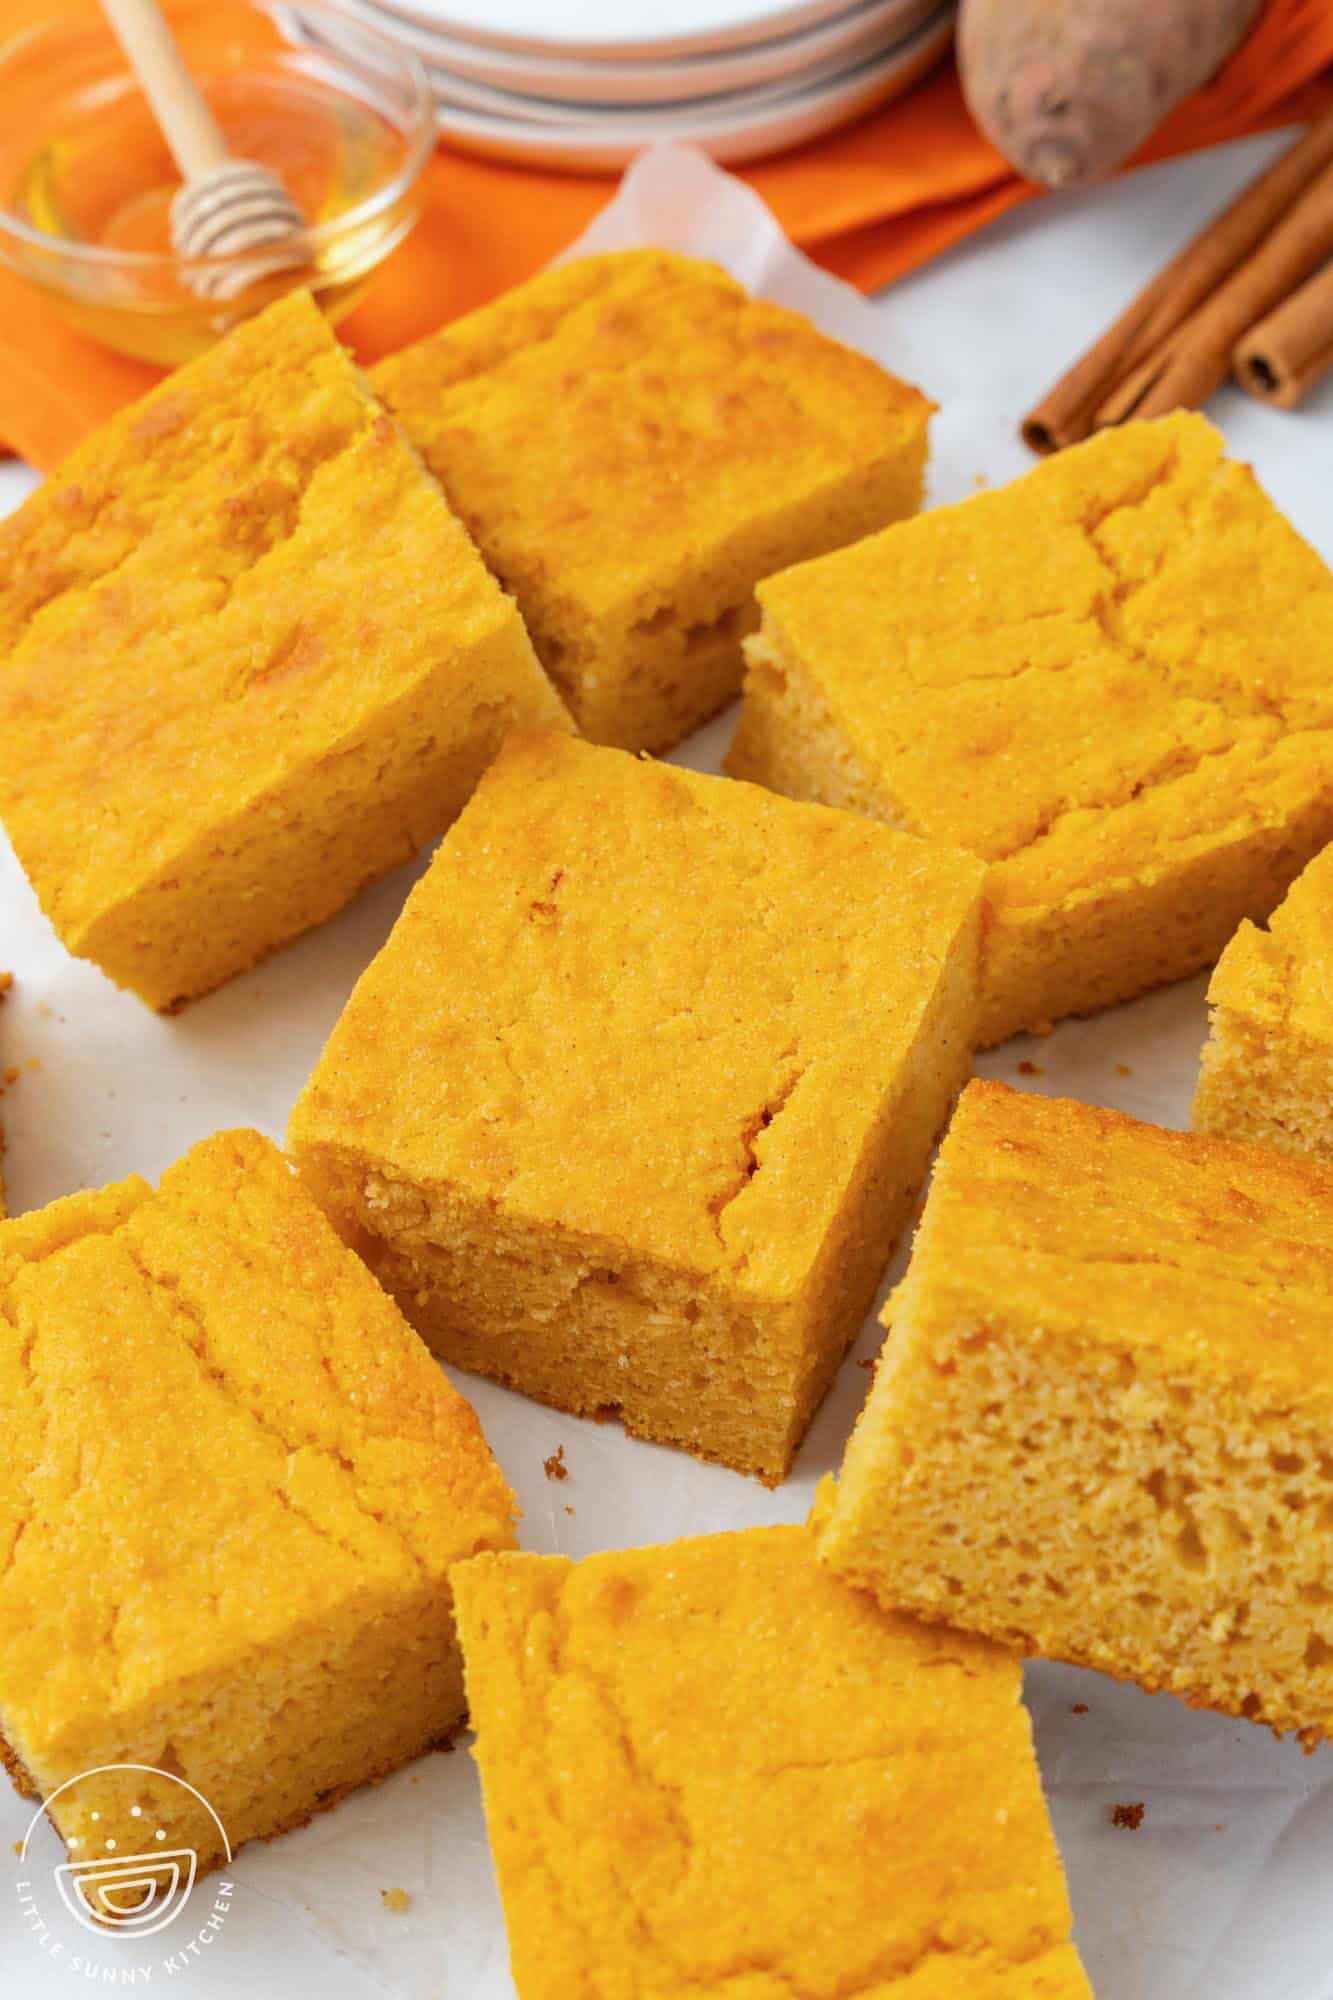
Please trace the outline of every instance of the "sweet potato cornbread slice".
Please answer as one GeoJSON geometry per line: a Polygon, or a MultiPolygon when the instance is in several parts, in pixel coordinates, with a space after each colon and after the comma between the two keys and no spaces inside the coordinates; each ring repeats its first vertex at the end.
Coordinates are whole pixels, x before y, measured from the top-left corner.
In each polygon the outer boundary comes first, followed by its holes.
{"type": "MultiPolygon", "coordinates": [[[[355,1255],[336,1236],[275,1149],[252,1132],[205,1140],[166,1173],[157,1192],[137,1179],[0,1224],[0,1736],[19,1788],[47,1797],[67,1780],[109,1764],[143,1763],[194,1785],[219,1816],[231,1844],[281,1831],[452,1733],[462,1717],[464,1695],[446,1571],[473,1551],[511,1544],[511,1498],[472,1414],[355,1255]]],[[[143,1824],[166,1829],[168,1851],[194,1846],[204,1867],[223,1858],[216,1824],[175,1785],[141,1772],[90,1775],[56,1800],[51,1814],[74,1860],[144,1847],[143,1824]]]]}
{"type": "Polygon", "coordinates": [[[1211,1026],[1192,1115],[1197,1130],[1316,1156],[1333,1166],[1333,846],[1310,863],[1263,931],[1244,923],[1220,959],[1210,986],[1211,1026]]]}
{"type": "Polygon", "coordinates": [[[482,1557],[452,1572],[488,1823],[520,2000],[716,2000],[839,2000],[1091,2000],[1070,1939],[1070,1911],[1021,1701],[1019,1659],[980,1641],[888,1613],[819,1570],[805,1528],[783,1527],[707,1537],[588,1558],[482,1557]]]}
{"type": "Polygon", "coordinates": [[[1267,500],[1247,467],[1222,459],[1222,439],[1201,417],[1187,414],[1109,431],[1044,463],[1009,487],[942,509],[762,585],[763,628],[750,642],[745,706],[728,768],[794,796],[857,809],[984,857],[995,916],[983,985],[982,1034],[986,1043],[1067,1014],[1092,1012],[1212,963],[1242,917],[1264,917],[1333,828],[1333,575],[1267,500]]]}
{"type": "Polygon", "coordinates": [[[559,724],[565,712],[538,666],[514,605],[499,589],[413,452],[371,397],[308,295],[294,295],[248,323],[98,432],[0,531],[0,812],[46,912],[66,945],[161,1009],[210,989],[341,906],[451,821],[512,721],[559,724]]]}
{"type": "Polygon", "coordinates": [[[1275,1154],[1148,1126],[1107,1110],[972,1083],[943,1144],[908,1274],[884,1313],[890,1334],[835,1492],[823,1498],[820,1557],[883,1600],[1052,1657],[1076,1662],[1313,1738],[1333,1733],[1333,1172],[1275,1154]]]}
{"type": "Polygon", "coordinates": [[[667,750],[739,691],[742,634],[752,626],[755,582],[782,566],[821,553],[916,511],[921,497],[930,404],[864,356],[822,336],[802,317],[752,298],[715,265],[646,249],[592,257],[544,274],[375,368],[371,382],[419,448],[498,577],[516,595],[539,655],[588,737],[621,747],[667,750]]]}
{"type": "Polygon", "coordinates": [[[931,848],[867,821],[549,734],[510,738],[351,998],[291,1119],[291,1146],[310,1184],[426,1338],[444,1357],[579,1414],[614,1409],[630,1429],[773,1480],[781,1477],[871,1298],[951,1100],[970,1067],[982,868],[970,857],[931,848]]]}

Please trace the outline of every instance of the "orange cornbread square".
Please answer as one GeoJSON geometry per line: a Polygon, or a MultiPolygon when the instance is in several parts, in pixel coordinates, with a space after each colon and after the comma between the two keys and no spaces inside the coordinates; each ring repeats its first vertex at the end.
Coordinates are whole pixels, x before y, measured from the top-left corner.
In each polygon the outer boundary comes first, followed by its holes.
{"type": "Polygon", "coordinates": [[[981,1034],[986,1044],[1066,1015],[1090,1013],[1212,964],[1242,918],[1266,916],[1310,856],[1333,836],[1333,575],[1267,499],[1247,466],[1224,459],[1222,438],[1201,416],[1185,414],[1108,431],[1047,461],[1009,486],[933,512],[763,584],[763,626],[750,644],[744,710],[727,768],[792,795],[869,812],[909,831],[968,849],[987,861],[994,918],[984,979],[981,1034]]]}
{"type": "Polygon", "coordinates": [[[791,803],[759,790],[551,735],[512,736],[407,904],[387,944],[358,984],[291,1118],[290,1142],[303,1174],[431,1345],[447,1359],[579,1414],[614,1408],[631,1430],[775,1480],[781,1477],[873,1294],[949,1106],[971,1063],[982,871],[973,858],[930,848],[859,817],[791,803]]]}
{"type": "Polygon", "coordinates": [[[0,1751],[21,1788],[44,1797],[89,1772],[55,1801],[51,1816],[75,1859],[114,1844],[128,1856],[145,1817],[210,1867],[225,1858],[215,1821],[157,1775],[102,1769],[136,1763],[184,1780],[204,1795],[232,1846],[278,1832],[452,1734],[463,1716],[463,1689],[446,1572],[473,1552],[512,1544],[512,1500],[473,1415],[356,1256],[341,1243],[271,1143],[243,1130],[205,1140],[165,1173],[157,1192],[137,1178],[0,1224],[0,1751]]]}
{"type": "Polygon", "coordinates": [[[519,1999],[696,2000],[726,1992],[754,1997],[853,1994],[910,2000],[1091,2000],[1070,1936],[1070,1912],[1020,1695],[1020,1661],[986,1643],[890,1614],[819,1569],[805,1528],[780,1526],[570,1560],[486,1555],[452,1572],[486,1812],[519,1999]]]}
{"type": "Polygon", "coordinates": [[[217,985],[344,904],[450,823],[511,722],[561,724],[564,710],[538,666],[515,607],[495,583],[414,452],[370,395],[308,294],[274,304],[103,428],[0,529],[0,814],[44,908],[65,944],[158,1008],[169,1008],[217,985]]]}
{"type": "Polygon", "coordinates": [[[632,250],[576,260],[535,279],[375,367],[370,380],[439,479],[497,577],[515,594],[541,659],[586,735],[600,743],[667,750],[739,692],[742,638],[753,621],[753,587],[763,576],[913,513],[920,504],[930,404],[863,355],[821,335],[801,316],[753,298],[715,265],[657,250],[632,250]]]}
{"type": "Polygon", "coordinates": [[[890,1332],[834,1493],[821,1496],[819,1555],[847,1580],[897,1606],[1037,1653],[1087,1666],[1312,1738],[1333,1733],[1333,1454],[1333,1172],[1305,1160],[1150,1125],[1084,1104],[971,1083],[941,1149],[907,1275],[884,1311],[890,1332]]]}
{"type": "Polygon", "coordinates": [[[1224,952],[1209,987],[1210,1025],[1192,1117],[1196,1130],[1312,1155],[1333,1166],[1333,850],[1331,846],[1308,865],[1264,930],[1244,923],[1224,952]]]}

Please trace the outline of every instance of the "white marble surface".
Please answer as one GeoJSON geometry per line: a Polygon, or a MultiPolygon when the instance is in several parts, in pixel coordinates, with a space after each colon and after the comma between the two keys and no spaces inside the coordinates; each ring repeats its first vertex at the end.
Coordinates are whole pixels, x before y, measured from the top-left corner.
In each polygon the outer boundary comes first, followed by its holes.
{"type": "MultiPolygon", "coordinates": [[[[1325,2000],[1333,1993],[1333,1749],[1309,1758],[1255,1730],[1069,1670],[1036,1666],[1027,1673],[1041,1762],[1069,1872],[1079,1940],[1102,2000],[1325,2000]],[[1148,1811],[1137,1834],[1111,1827],[1110,1804],[1143,1800],[1148,1811]]],[[[615,225],[740,254],[742,274],[827,317],[928,389],[939,403],[930,498],[947,502],[1027,468],[1013,427],[1032,399],[1169,253],[1274,150],[1271,138],[1161,168],[1093,195],[1049,201],[1003,223],[866,309],[781,256],[744,199],[719,222],[697,168],[682,166],[667,198],[651,184],[615,225]]],[[[275,1134],[354,978],[391,925],[413,871],[403,870],[329,925],[174,1021],[159,1021],[58,949],[0,839],[0,958],[21,980],[6,1012],[7,1058],[24,1066],[5,1102],[12,1199],[23,1207],[136,1168],[153,1175],[191,1140],[224,1123],[253,1123],[275,1134]]],[[[90,1955],[126,1987],[171,1988],[214,2000],[246,1991],[337,2000],[505,2000],[512,1992],[470,1757],[433,1756],[289,1837],[241,1854],[226,1931],[205,1957],[178,1976],[128,1977],[150,1954],[98,1942],[90,1955]],[[379,1891],[393,1885],[410,1892],[406,1914],[384,1912],[379,1891]]],[[[850,1358],[789,1481],[776,1495],[727,1473],[546,1411],[485,1383],[467,1385],[524,1508],[527,1546],[571,1552],[804,1515],[814,1478],[836,1463],[867,1378],[850,1358]],[[543,1479],[542,1458],[563,1441],[572,1477],[558,1488],[543,1479]]],[[[1183,1124],[1204,1024],[1201,980],[1088,1023],[1068,1024],[1031,1050],[1018,1043],[984,1058],[981,1068],[1014,1081],[1025,1053],[1042,1065],[1031,1084],[1183,1124]]],[[[1280,417],[1228,391],[1213,408],[1231,441],[1305,533],[1333,559],[1333,392],[1326,390],[1304,414],[1280,417]]],[[[22,1836],[28,1814],[5,1792],[0,1808],[0,1995],[45,2000],[77,1989],[69,1957],[90,1941],[72,1932],[62,1962],[44,1955],[21,1926],[7,1843],[22,1836]]],[[[684,761],[713,768],[730,726],[726,719],[685,748],[684,761]]],[[[30,477],[0,466],[0,509],[17,503],[30,477]]],[[[878,1344],[868,1328],[856,1357],[878,1344]]]]}

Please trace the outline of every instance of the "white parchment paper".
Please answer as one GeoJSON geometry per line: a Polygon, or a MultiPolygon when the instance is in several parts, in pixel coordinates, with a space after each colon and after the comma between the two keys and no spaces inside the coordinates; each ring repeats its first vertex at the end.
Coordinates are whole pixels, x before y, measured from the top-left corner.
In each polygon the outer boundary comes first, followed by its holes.
{"type": "MultiPolygon", "coordinates": [[[[1068,1870],[1080,1945],[1101,2000],[1324,2000],[1333,1990],[1333,1749],[1308,1757],[1262,1732],[1072,1670],[1033,1665],[1026,1679],[1043,1772],[1068,1870]],[[1145,1806],[1137,1833],[1112,1825],[1112,1804],[1145,1806]]],[[[1267,141],[1229,149],[1008,223],[872,306],[795,254],[755,195],[688,152],[645,157],[578,248],[656,243],[719,259],[755,290],[787,303],[919,383],[938,400],[930,495],[936,504],[1013,475],[1030,463],[1012,434],[1019,413],[1164,259],[1272,150],[1267,141]]],[[[0,1061],[20,1068],[3,1101],[12,1206],[25,1207],[138,1170],[153,1177],[194,1140],[224,1125],[252,1124],[280,1139],[289,1108],[358,974],[386,937],[417,870],[401,870],[323,928],[174,1020],[159,1020],[58,947],[0,836],[0,966],[12,966],[18,985],[0,1017],[0,1061]]],[[[125,1987],[212,1996],[321,1994],[323,2000],[501,2000],[513,1995],[471,1757],[464,1752],[428,1758],[289,1837],[242,1852],[224,1935],[180,1975],[141,1971],[152,1953],[99,1941],[91,1956],[125,1987]],[[380,1890],[408,1890],[404,1914],[384,1910],[380,1890]]],[[[868,1380],[859,1363],[879,1345],[869,1325],[816,1422],[794,1475],[779,1493],[461,1377],[524,1509],[527,1547],[571,1553],[805,1516],[816,1477],[836,1465],[868,1380]],[[549,1483],[542,1460],[563,1444],[570,1478],[549,1483]]],[[[1185,1124],[1204,1021],[1201,979],[1033,1043],[1016,1042],[980,1061],[986,1074],[1185,1124]]],[[[1333,557],[1333,403],[1281,418],[1231,395],[1218,410],[1230,437],[1305,532],[1333,557]]],[[[43,1952],[21,1922],[8,1843],[22,1837],[30,1811],[4,1790],[0,1808],[0,1996],[40,2000],[78,1989],[70,1961],[43,1952]]],[[[684,746],[678,761],[715,770],[734,720],[727,716],[684,746]]],[[[24,480],[10,473],[0,501],[16,502],[24,480]]]]}

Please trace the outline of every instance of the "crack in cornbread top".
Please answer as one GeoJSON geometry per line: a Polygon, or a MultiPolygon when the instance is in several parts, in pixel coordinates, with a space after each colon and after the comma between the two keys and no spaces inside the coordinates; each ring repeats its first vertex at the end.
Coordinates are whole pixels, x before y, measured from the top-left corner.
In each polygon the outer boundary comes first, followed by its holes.
{"type": "Polygon", "coordinates": [[[920,1309],[956,1328],[973,1324],[979,1340],[1011,1323],[1112,1347],[1160,1374],[1217,1375],[1296,1405],[1333,1410],[1333,1172],[1310,1161],[1146,1124],[1116,1112],[975,1080],[965,1091],[943,1145],[906,1281],[920,1309]]]}
{"type": "Polygon", "coordinates": [[[206,1140],[167,1172],[157,1193],[138,1180],[0,1224],[0,1395],[8,1444],[0,1460],[0,1724],[17,1748],[38,1752],[70,1721],[121,1712],[190,1674],[220,1667],[347,1602],[442,1578],[451,1561],[509,1540],[511,1498],[474,1417],[363,1266],[339,1240],[269,1142],[242,1131],[206,1140]]]}
{"type": "Polygon", "coordinates": [[[449,1188],[521,1216],[708,1272],[725,1265],[751,1286],[784,1298],[804,1279],[885,1100],[901,1085],[922,1017],[977,901],[983,872],[974,858],[929,847],[864,818],[787,801],[760,790],[541,733],[512,736],[409,900],[387,945],[357,985],[291,1121],[297,1150],[324,1147],[419,1194],[449,1188]]]}
{"type": "Polygon", "coordinates": [[[453,1574],[488,1815],[519,1984],[526,1994],[702,1995],[725,1990],[812,2000],[891,1994],[1088,1994],[1069,1944],[1069,1908],[1038,1782],[1016,1658],[973,1637],[888,1614],[817,1567],[807,1530],[789,1527],[710,1537],[588,1558],[484,1557],[453,1574]]]}
{"type": "Polygon", "coordinates": [[[1333,850],[1331,846],[1309,864],[1270,919],[1266,931],[1244,923],[1220,961],[1208,991],[1212,1006],[1228,1008],[1333,1047],[1333,850]]]}
{"type": "Polygon", "coordinates": [[[1011,486],[926,515],[764,583],[758,595],[778,650],[815,683],[868,775],[906,829],[968,848],[994,863],[991,891],[1000,904],[1035,907],[1101,892],[1113,882],[1158,874],[1168,851],[1183,855],[1296,810],[1333,789],[1333,575],[1262,494],[1248,467],[1222,459],[1222,439],[1201,417],[1188,414],[1111,431],[1044,463],[1011,486]]]}
{"type": "Polygon", "coordinates": [[[372,717],[438,670],[442,648],[466,649],[517,616],[408,444],[372,397],[307,294],[284,299],[105,426],[0,529],[0,730],[7,745],[0,809],[47,904],[65,927],[97,915],[107,892],[129,893],[226,822],[263,809],[265,792],[283,775],[329,758],[372,717]]]}
{"type": "Polygon", "coordinates": [[[640,618],[669,603],[708,550],[728,545],[739,524],[820,491],[923,430],[931,406],[918,392],[785,309],[752,298],[718,266],[661,251],[630,251],[579,259],[533,281],[375,367],[371,384],[409,432],[499,575],[538,619],[561,627],[585,617],[640,618]]]}

